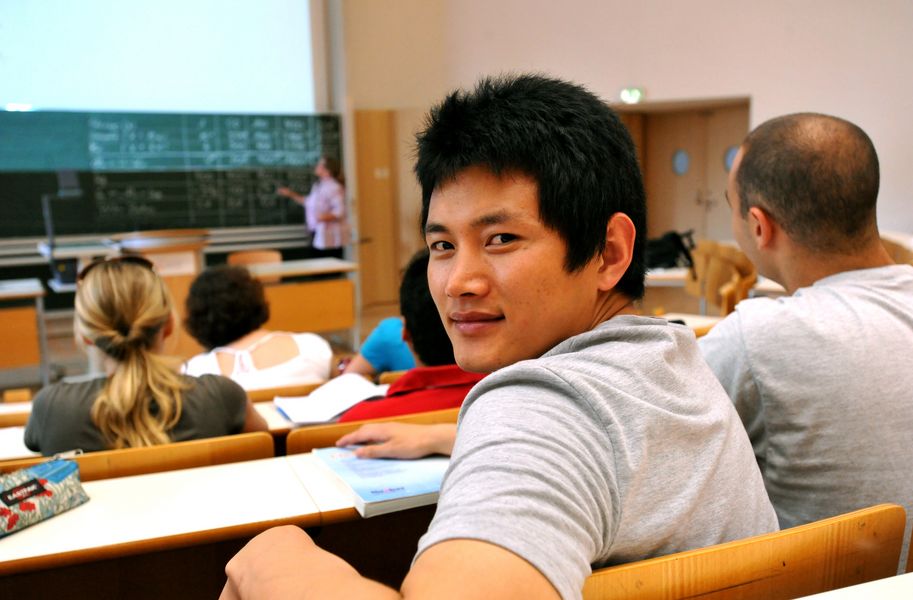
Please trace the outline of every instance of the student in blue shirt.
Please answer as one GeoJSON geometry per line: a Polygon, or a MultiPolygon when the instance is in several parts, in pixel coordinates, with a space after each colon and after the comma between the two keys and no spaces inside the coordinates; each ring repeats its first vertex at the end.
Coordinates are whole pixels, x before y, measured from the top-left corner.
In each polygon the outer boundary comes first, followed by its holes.
{"type": "Polygon", "coordinates": [[[344,369],[343,373],[354,373],[370,376],[389,371],[401,371],[415,368],[415,360],[408,346],[403,339],[403,320],[398,317],[391,317],[381,321],[364,342],[361,347],[359,352],[344,369]]]}

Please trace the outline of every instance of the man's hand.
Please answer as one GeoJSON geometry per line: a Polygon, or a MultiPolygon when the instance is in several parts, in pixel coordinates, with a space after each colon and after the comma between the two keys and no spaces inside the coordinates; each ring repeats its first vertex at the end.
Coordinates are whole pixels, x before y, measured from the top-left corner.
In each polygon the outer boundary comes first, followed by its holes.
{"type": "Polygon", "coordinates": [[[359,429],[340,438],[336,443],[338,447],[356,444],[369,444],[356,449],[356,455],[363,458],[401,458],[406,459],[417,458],[433,454],[450,455],[456,435],[456,424],[417,425],[391,422],[364,425],[359,429]]]}

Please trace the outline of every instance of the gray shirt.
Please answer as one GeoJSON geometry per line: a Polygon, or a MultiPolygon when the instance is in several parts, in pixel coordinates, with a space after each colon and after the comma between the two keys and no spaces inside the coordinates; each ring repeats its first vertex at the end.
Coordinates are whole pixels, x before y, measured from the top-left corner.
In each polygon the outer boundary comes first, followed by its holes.
{"type": "MultiPolygon", "coordinates": [[[[48,456],[79,448],[86,452],[103,450],[108,448],[104,438],[91,419],[91,407],[107,380],[101,377],[76,383],[57,383],[43,389],[36,395],[25,432],[24,440],[27,447],[48,456]]],[[[243,389],[230,379],[220,376],[204,375],[200,377],[181,376],[191,386],[183,393],[181,417],[170,433],[174,442],[226,435],[241,432],[245,422],[247,397],[243,389]]]]}
{"type": "Polygon", "coordinates": [[[846,272],[824,278],[788,297],[775,299],[759,298],[741,302],[735,311],[699,341],[708,363],[729,394],[748,431],[781,527],[786,528],[884,502],[900,503],[907,508],[908,528],[913,516],[913,265],[897,265],[846,272]]]}
{"type": "Polygon", "coordinates": [[[656,319],[622,315],[561,343],[538,359],[521,362],[490,374],[470,392],[462,409],[456,443],[433,523],[419,545],[419,553],[440,541],[461,538],[482,540],[502,547],[525,559],[543,573],[564,598],[578,598],[591,567],[636,560],[777,530],[777,524],[746,434],[726,395],[701,358],[691,330],[656,319]]]}

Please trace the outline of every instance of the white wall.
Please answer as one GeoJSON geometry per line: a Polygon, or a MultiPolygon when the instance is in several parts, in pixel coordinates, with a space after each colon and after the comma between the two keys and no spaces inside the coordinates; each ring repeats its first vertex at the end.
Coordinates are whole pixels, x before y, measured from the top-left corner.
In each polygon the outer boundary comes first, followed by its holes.
{"type": "Polygon", "coordinates": [[[30,103],[35,109],[298,113],[326,110],[315,97],[308,0],[0,0],[0,109],[8,103],[30,103]]]}
{"type": "Polygon", "coordinates": [[[416,0],[389,2],[346,0],[346,41],[351,100],[354,108],[426,108],[452,87],[471,85],[480,75],[511,71],[541,71],[580,82],[607,99],[615,99],[622,86],[644,86],[649,101],[750,95],[752,127],[775,115],[799,111],[823,111],[854,121],[870,134],[880,155],[882,170],[879,221],[882,229],[913,231],[913,210],[909,210],[913,183],[913,89],[913,3],[908,0],[771,0],[763,3],[744,0],[692,0],[688,2],[593,0],[416,0]]]}

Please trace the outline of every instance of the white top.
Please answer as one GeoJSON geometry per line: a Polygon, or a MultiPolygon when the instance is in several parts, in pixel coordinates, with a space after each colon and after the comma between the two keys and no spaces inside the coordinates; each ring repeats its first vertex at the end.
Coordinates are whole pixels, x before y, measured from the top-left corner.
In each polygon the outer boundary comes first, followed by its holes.
{"type": "Polygon", "coordinates": [[[223,375],[218,362],[217,354],[226,353],[234,355],[234,363],[230,372],[223,374],[234,380],[246,390],[251,390],[321,382],[329,379],[332,350],[328,342],[318,335],[311,333],[294,334],[279,332],[271,332],[244,349],[236,349],[225,347],[218,347],[207,353],[200,354],[189,359],[183,366],[183,373],[197,377],[204,374],[223,375]],[[285,362],[259,369],[254,364],[252,353],[255,349],[278,335],[288,335],[294,340],[298,348],[299,354],[285,362]]]}
{"type": "Polygon", "coordinates": [[[332,179],[318,179],[304,202],[305,211],[308,229],[314,232],[313,247],[322,250],[343,247],[349,243],[349,227],[347,219],[344,189],[340,183],[332,179]],[[327,214],[333,215],[334,220],[328,221],[321,221],[317,217],[327,214]]]}

